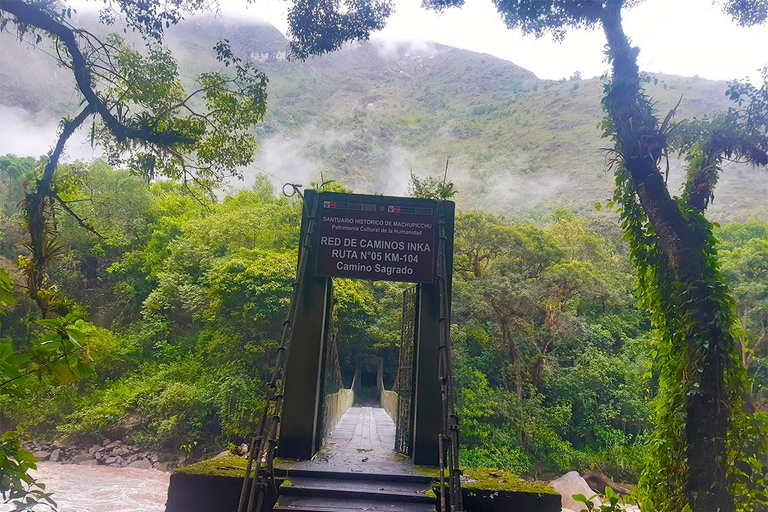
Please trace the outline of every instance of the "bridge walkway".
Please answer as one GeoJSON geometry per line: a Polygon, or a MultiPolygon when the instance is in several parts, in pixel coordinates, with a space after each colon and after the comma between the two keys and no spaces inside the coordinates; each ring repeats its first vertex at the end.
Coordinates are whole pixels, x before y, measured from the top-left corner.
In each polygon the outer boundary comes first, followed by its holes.
{"type": "Polygon", "coordinates": [[[408,458],[399,454],[394,451],[395,437],[395,424],[383,408],[377,406],[355,405],[346,411],[326,440],[323,448],[313,459],[296,463],[293,468],[359,473],[418,474],[411,465],[408,458]]]}
{"type": "Polygon", "coordinates": [[[413,468],[408,459],[394,451],[395,425],[383,408],[363,405],[349,408],[327,438],[323,448],[312,460],[291,464],[286,476],[290,484],[281,486],[279,499],[275,510],[309,512],[348,512],[370,510],[385,510],[389,512],[435,512],[435,500],[428,492],[431,488],[431,478],[423,475],[413,468]]]}

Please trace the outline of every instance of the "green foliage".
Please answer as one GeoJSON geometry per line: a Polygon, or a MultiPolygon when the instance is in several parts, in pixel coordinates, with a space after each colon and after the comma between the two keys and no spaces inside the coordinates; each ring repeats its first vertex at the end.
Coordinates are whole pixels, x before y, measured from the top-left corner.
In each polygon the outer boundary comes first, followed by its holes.
{"type": "Polygon", "coordinates": [[[4,315],[7,308],[16,302],[15,298],[13,296],[13,285],[8,273],[4,269],[0,269],[0,314],[4,315]]]}
{"type": "Polygon", "coordinates": [[[111,165],[123,164],[151,180],[157,175],[185,181],[192,180],[199,186],[209,189],[219,184],[225,175],[237,172],[236,168],[250,164],[256,146],[250,128],[265,116],[267,76],[256,70],[251,63],[235,58],[227,42],[221,41],[215,47],[218,60],[235,71],[233,75],[222,72],[203,73],[196,80],[196,88],[191,94],[182,87],[177,64],[169,49],[157,43],[149,43],[145,56],[114,34],[107,38],[107,43],[114,49],[115,79],[107,85],[105,92],[106,101],[121,105],[116,121],[138,129],[168,134],[167,139],[179,141],[172,144],[137,145],[115,136],[114,127],[107,123],[95,130],[94,135],[105,149],[111,165]],[[199,95],[204,101],[206,114],[197,113],[189,106],[189,99],[199,95]],[[194,161],[190,163],[187,154],[194,154],[194,161]]]}
{"type": "Polygon", "coordinates": [[[345,41],[370,38],[370,32],[383,28],[385,21],[394,9],[390,0],[340,1],[323,0],[319,3],[309,3],[305,0],[296,0],[288,11],[289,30],[294,39],[291,43],[291,51],[298,59],[305,59],[312,55],[317,55],[338,50],[345,41]]]}
{"type": "Polygon", "coordinates": [[[616,477],[635,479],[639,473],[642,458],[638,445],[648,425],[649,410],[644,398],[646,362],[637,335],[643,332],[643,317],[633,311],[629,269],[621,263],[612,243],[591,230],[585,221],[566,211],[557,211],[546,230],[529,223],[513,223],[502,217],[469,211],[457,217],[456,256],[458,275],[454,278],[455,302],[453,335],[463,441],[466,445],[462,453],[464,463],[474,465],[499,465],[514,472],[523,469],[533,475],[565,472],[575,467],[586,470],[596,463],[616,477]]]}
{"type": "MultiPolygon", "coordinates": [[[[44,492],[44,485],[36,483],[29,473],[29,469],[36,469],[35,460],[31,453],[22,447],[23,429],[3,433],[0,439],[0,497],[4,503],[11,502],[20,510],[31,507],[41,501],[47,501],[55,506],[54,502],[44,492]]],[[[0,343],[0,391],[6,392],[8,383],[23,376],[19,367],[25,358],[14,354],[12,343],[0,343]]],[[[0,314],[5,314],[6,308],[16,302],[12,293],[12,283],[6,271],[0,268],[0,314]]]]}
{"type": "Polygon", "coordinates": [[[453,183],[445,180],[438,180],[430,176],[422,179],[417,176],[412,172],[410,178],[408,189],[410,196],[420,198],[439,200],[448,200],[459,192],[455,188],[453,183]]]}
{"type": "Polygon", "coordinates": [[[29,472],[37,468],[35,459],[31,452],[23,448],[21,442],[24,437],[22,428],[5,432],[0,437],[0,497],[3,503],[9,503],[15,506],[14,511],[32,510],[39,505],[45,506],[56,511],[56,504],[51,493],[46,493],[44,484],[36,482],[29,472]]]}
{"type": "MultiPolygon", "coordinates": [[[[96,162],[65,167],[66,196],[80,215],[93,220],[107,240],[83,231],[74,221],[62,221],[60,237],[71,253],[51,268],[51,278],[76,314],[40,323],[22,321],[30,310],[29,300],[20,296],[3,327],[14,333],[13,354],[50,350],[54,352],[25,362],[41,364],[66,352],[71,357],[86,347],[92,375],[51,390],[57,374],[42,371],[39,379],[24,380],[17,398],[0,400],[1,420],[25,425],[31,434],[84,444],[129,436],[145,447],[176,452],[180,446],[190,447],[190,457],[244,441],[252,433],[254,417],[263,405],[263,381],[269,374],[295,270],[300,204],[277,198],[268,182],[203,205],[173,182],[157,182],[146,188],[137,177],[96,162]],[[86,311],[94,324],[80,320],[86,311]]],[[[621,240],[594,220],[558,209],[542,225],[474,211],[460,212],[457,221],[452,332],[462,428],[462,465],[495,468],[543,479],[572,469],[589,470],[595,464],[615,479],[635,481],[640,474],[657,374],[648,372],[648,317],[634,307],[631,272],[621,240]]],[[[391,386],[396,365],[403,284],[336,279],[334,320],[342,372],[348,386],[358,355],[379,355],[385,358],[385,385],[391,386]]],[[[718,234],[730,251],[739,254],[764,232],[761,222],[724,227],[718,234]]],[[[727,275],[747,282],[752,258],[732,258],[727,275]]]]}
{"type": "Polygon", "coordinates": [[[750,385],[751,399],[760,404],[768,402],[768,364],[766,360],[768,353],[768,222],[753,219],[742,224],[730,223],[715,232],[721,244],[719,252],[723,273],[734,296],[739,323],[737,336],[741,350],[741,360],[751,379],[750,385]]]}
{"type": "Polygon", "coordinates": [[[746,512],[757,512],[765,509],[768,504],[768,413],[763,411],[750,415],[744,415],[738,418],[734,431],[734,443],[736,450],[732,471],[733,485],[737,509],[746,512]]]}

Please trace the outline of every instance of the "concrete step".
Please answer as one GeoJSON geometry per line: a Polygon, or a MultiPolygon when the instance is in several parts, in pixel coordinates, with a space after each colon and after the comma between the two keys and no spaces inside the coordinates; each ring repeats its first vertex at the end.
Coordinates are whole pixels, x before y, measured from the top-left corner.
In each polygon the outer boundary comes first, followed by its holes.
{"type": "Polygon", "coordinates": [[[289,494],[297,489],[306,489],[342,491],[370,492],[375,493],[390,493],[403,496],[418,495],[422,496],[431,489],[431,484],[418,482],[400,481],[375,480],[371,479],[359,480],[337,480],[335,479],[300,477],[291,476],[286,479],[291,485],[284,483],[282,489],[285,489],[285,494],[289,494]]]}
{"type": "Polygon", "coordinates": [[[423,489],[416,491],[404,491],[388,490],[382,486],[376,488],[368,486],[358,488],[350,486],[341,487],[323,486],[316,486],[314,482],[301,485],[281,486],[280,491],[281,496],[307,496],[338,499],[362,499],[376,501],[422,503],[429,503],[434,504],[435,499],[425,493],[427,489],[423,489]]]}
{"type": "Polygon", "coordinates": [[[313,496],[280,496],[274,510],[285,512],[354,512],[358,511],[375,512],[435,512],[435,505],[434,500],[430,503],[419,503],[396,501],[391,502],[366,499],[353,499],[325,498],[313,496]]]}
{"type": "Polygon", "coordinates": [[[296,478],[302,478],[325,479],[337,481],[367,481],[390,482],[400,482],[429,485],[433,482],[432,477],[422,475],[374,473],[331,471],[316,470],[296,469],[288,469],[286,473],[289,479],[296,478]]]}
{"type": "Polygon", "coordinates": [[[435,498],[426,494],[431,488],[432,478],[420,475],[356,473],[289,469],[286,476],[286,480],[280,488],[280,496],[274,510],[281,512],[351,512],[355,511],[406,512],[435,512],[435,498]]]}

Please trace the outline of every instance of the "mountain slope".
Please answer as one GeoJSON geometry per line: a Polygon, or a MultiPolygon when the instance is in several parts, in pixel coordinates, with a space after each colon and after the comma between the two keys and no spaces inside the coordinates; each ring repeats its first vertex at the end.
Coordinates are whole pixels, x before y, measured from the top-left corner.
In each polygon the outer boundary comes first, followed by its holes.
{"type": "MultiPolygon", "coordinates": [[[[605,170],[607,141],[601,140],[597,126],[602,116],[599,104],[602,86],[599,80],[545,81],[509,62],[489,56],[430,43],[408,44],[363,43],[351,45],[336,53],[302,62],[285,61],[286,39],[273,27],[217,18],[195,18],[169,30],[168,41],[180,62],[186,82],[197,73],[217,67],[211,47],[221,36],[230,40],[235,50],[252,59],[270,76],[268,117],[257,129],[262,142],[254,167],[245,171],[247,178],[262,170],[282,180],[303,181],[334,178],[362,192],[405,194],[409,173],[441,175],[449,157],[448,177],[458,185],[460,206],[538,215],[558,205],[589,212],[595,202],[609,198],[613,189],[612,176],[605,170]]],[[[35,120],[44,132],[77,106],[66,70],[57,70],[49,57],[11,41],[5,32],[0,37],[4,50],[0,56],[1,103],[35,120]]],[[[741,219],[749,215],[768,215],[762,208],[768,195],[768,172],[732,165],[718,187],[712,215],[719,220],[741,219]]],[[[663,115],[682,98],[678,118],[703,115],[729,106],[724,94],[727,83],[660,75],[658,85],[648,87],[663,115]]],[[[680,162],[672,161],[671,183],[678,183],[682,174],[680,162]]]]}

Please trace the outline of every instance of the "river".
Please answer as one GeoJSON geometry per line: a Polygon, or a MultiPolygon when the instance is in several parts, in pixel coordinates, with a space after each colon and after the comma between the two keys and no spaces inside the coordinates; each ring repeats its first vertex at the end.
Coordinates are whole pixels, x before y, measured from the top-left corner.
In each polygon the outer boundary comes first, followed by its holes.
{"type": "MultiPolygon", "coordinates": [[[[123,468],[100,466],[65,465],[45,462],[41,462],[34,473],[37,480],[46,484],[46,490],[54,493],[53,499],[57,502],[59,512],[164,512],[170,474],[150,469],[123,468]]],[[[0,504],[0,512],[9,512],[13,510],[13,506],[0,504]]],[[[34,509],[41,511],[51,510],[42,506],[34,509]]]]}

